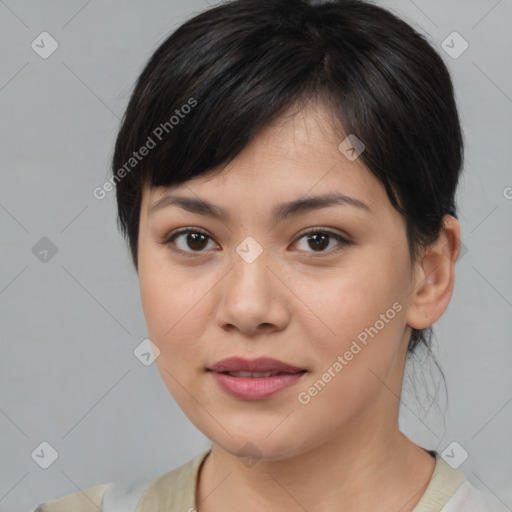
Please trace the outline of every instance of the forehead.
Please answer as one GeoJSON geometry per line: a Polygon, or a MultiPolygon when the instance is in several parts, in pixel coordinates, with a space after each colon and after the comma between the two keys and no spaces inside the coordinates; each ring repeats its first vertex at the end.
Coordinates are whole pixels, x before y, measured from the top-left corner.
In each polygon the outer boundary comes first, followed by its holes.
{"type": "Polygon", "coordinates": [[[222,202],[235,203],[237,198],[245,198],[250,202],[255,200],[269,204],[288,199],[335,192],[358,199],[362,202],[386,202],[386,197],[383,186],[367,169],[361,158],[349,159],[338,147],[347,138],[340,126],[336,125],[330,112],[322,105],[310,105],[300,110],[293,108],[259,131],[232,161],[179,184],[167,187],[145,187],[143,191],[143,207],[148,215],[152,207],[166,196],[173,195],[199,196],[222,202]]]}

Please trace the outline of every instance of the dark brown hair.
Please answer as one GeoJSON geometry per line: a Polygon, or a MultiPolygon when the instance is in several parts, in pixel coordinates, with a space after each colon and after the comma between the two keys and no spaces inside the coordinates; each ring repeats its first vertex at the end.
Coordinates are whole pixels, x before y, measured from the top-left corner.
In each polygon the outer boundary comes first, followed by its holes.
{"type": "MultiPolygon", "coordinates": [[[[414,262],[421,250],[437,239],[445,213],[456,217],[455,195],[463,158],[463,141],[450,75],[442,59],[423,36],[388,10],[360,0],[335,0],[321,3],[305,0],[234,0],[200,13],[179,27],[155,51],[139,77],[125,113],[115,146],[112,165],[116,186],[119,229],[128,240],[133,262],[136,269],[141,198],[143,185],[158,186],[177,185],[231,160],[244,148],[256,133],[291,107],[317,99],[328,106],[345,134],[356,134],[366,147],[360,158],[385,188],[392,204],[405,217],[411,258],[414,262]],[[133,161],[133,153],[146,146],[145,156],[133,161]]],[[[431,328],[413,331],[409,345],[410,353],[420,342],[430,349],[431,328]]]]}

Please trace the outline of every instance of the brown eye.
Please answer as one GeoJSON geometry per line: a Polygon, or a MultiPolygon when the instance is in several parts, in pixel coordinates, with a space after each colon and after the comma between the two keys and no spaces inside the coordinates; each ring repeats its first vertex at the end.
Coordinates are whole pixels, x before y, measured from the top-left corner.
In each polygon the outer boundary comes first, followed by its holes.
{"type": "Polygon", "coordinates": [[[336,252],[344,248],[345,246],[350,245],[350,242],[340,235],[331,231],[320,229],[315,229],[303,234],[298,240],[306,239],[306,246],[311,250],[305,249],[306,252],[314,252],[322,254],[325,253],[328,255],[336,252]],[[337,247],[333,250],[326,250],[334,239],[337,241],[337,247]]]}
{"type": "Polygon", "coordinates": [[[325,233],[314,233],[309,235],[307,240],[310,247],[315,250],[323,250],[329,245],[329,241],[330,235],[325,233]]]}
{"type": "MultiPolygon", "coordinates": [[[[167,236],[161,243],[168,246],[173,251],[190,255],[199,255],[207,251],[209,241],[215,244],[213,248],[218,247],[210,236],[202,230],[197,228],[183,228],[167,236]]],[[[328,230],[322,229],[317,229],[306,232],[298,240],[305,240],[305,248],[300,250],[323,256],[328,256],[341,250],[352,243],[338,234],[328,230]],[[334,249],[329,250],[329,247],[334,245],[334,249]],[[333,241],[338,242],[333,245],[333,241]]]]}
{"type": "Polygon", "coordinates": [[[204,249],[207,244],[205,243],[207,240],[207,236],[201,233],[189,232],[186,237],[185,242],[187,246],[195,251],[204,249]]]}
{"type": "Polygon", "coordinates": [[[186,253],[202,253],[207,248],[209,240],[212,240],[208,234],[196,228],[192,229],[190,228],[186,228],[170,234],[165,240],[161,242],[165,245],[169,245],[173,251],[186,253]]]}

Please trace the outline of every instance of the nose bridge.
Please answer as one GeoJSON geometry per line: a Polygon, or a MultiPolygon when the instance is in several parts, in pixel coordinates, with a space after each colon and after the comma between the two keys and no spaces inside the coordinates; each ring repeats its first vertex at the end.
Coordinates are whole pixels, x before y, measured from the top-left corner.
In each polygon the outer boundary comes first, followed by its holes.
{"type": "Polygon", "coordinates": [[[235,254],[233,260],[233,270],[230,285],[231,288],[243,287],[241,291],[243,296],[247,292],[254,295],[262,292],[263,289],[270,284],[268,276],[269,271],[267,267],[269,263],[269,251],[252,236],[247,236],[242,241],[235,249],[235,254]]]}
{"type": "Polygon", "coordinates": [[[287,314],[287,309],[282,302],[284,296],[276,291],[275,286],[282,286],[279,280],[274,277],[269,267],[273,267],[269,252],[254,238],[248,235],[235,249],[231,271],[226,277],[222,290],[222,298],[219,303],[218,316],[218,323],[235,325],[241,330],[248,333],[253,332],[261,325],[272,325],[281,329],[286,322],[287,314]]]}
{"type": "MultiPolygon", "coordinates": [[[[235,250],[237,254],[246,264],[251,265],[263,256],[264,250],[263,246],[257,239],[248,234],[236,248],[235,250]]],[[[266,258],[268,252],[268,248],[265,255],[266,258]]]]}

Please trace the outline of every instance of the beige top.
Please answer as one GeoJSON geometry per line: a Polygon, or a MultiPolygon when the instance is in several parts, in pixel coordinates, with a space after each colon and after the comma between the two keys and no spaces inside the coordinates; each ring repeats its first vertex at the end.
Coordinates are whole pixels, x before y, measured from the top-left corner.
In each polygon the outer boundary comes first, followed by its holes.
{"type": "MultiPolygon", "coordinates": [[[[209,448],[181,466],[166,473],[152,480],[148,483],[136,508],[136,512],[192,512],[196,509],[195,493],[200,466],[210,452],[209,448]]],[[[432,452],[435,456],[436,464],[430,481],[413,512],[448,512],[485,511],[481,494],[473,487],[467,481],[463,473],[459,469],[454,469],[443,460],[438,453],[432,452]]],[[[102,509],[103,496],[110,484],[101,484],[43,503],[31,512],[97,512],[102,509]]]]}

